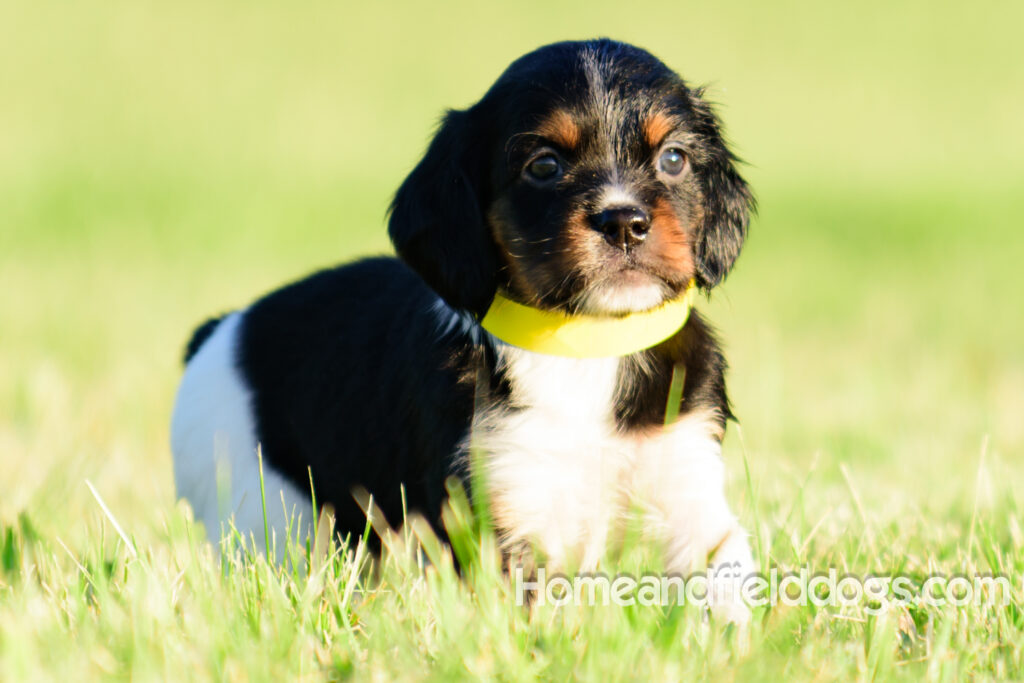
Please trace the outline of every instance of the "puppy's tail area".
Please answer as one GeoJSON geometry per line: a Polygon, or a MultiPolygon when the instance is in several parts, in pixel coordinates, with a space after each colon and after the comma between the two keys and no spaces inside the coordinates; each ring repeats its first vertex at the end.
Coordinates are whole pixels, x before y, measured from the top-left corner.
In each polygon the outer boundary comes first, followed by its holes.
{"type": "Polygon", "coordinates": [[[187,364],[198,351],[205,342],[213,333],[219,324],[227,315],[222,315],[215,317],[209,318],[197,327],[193,333],[186,347],[184,357],[184,363],[187,364]]]}

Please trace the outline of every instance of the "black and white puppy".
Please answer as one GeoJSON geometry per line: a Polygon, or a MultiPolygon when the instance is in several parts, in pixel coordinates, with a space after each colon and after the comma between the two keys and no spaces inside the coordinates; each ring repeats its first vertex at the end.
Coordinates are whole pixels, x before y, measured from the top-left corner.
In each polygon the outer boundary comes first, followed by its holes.
{"type": "Polygon", "coordinates": [[[353,486],[366,487],[392,524],[402,519],[401,483],[409,506],[438,524],[446,476],[469,476],[471,441],[498,533],[510,554],[532,545],[553,564],[593,569],[631,511],[643,510],[645,529],[665,547],[668,570],[684,572],[723,562],[753,571],[747,539],[724,499],[720,444],[730,411],[723,376],[725,363],[711,329],[695,311],[686,311],[674,326],[652,338],[637,327],[633,347],[611,356],[595,337],[594,353],[554,354],[493,334],[483,322],[498,299],[535,314],[598,322],[634,335],[632,324],[687,296],[691,285],[707,291],[724,279],[741,249],[753,201],[709,105],[662,62],[639,48],[607,40],[550,44],[515,61],[475,106],[447,114],[427,153],[396,192],[388,229],[399,258],[373,258],[315,274],[197,329],[187,351],[187,365],[172,419],[176,485],[214,537],[229,513],[241,531],[262,534],[263,522],[257,470],[257,445],[263,453],[270,525],[282,533],[287,509],[310,519],[309,467],[318,499],[334,506],[340,531],[362,531],[366,517],[351,497],[353,486]],[[674,370],[684,379],[677,416],[666,424],[666,408],[674,370]],[[230,484],[230,502],[218,501],[218,474],[230,484]]]}

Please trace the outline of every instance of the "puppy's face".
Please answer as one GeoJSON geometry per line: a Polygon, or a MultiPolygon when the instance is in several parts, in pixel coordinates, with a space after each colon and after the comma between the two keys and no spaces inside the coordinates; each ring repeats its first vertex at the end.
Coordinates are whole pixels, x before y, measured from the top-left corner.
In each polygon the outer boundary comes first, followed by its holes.
{"type": "Polygon", "coordinates": [[[499,130],[493,154],[492,196],[487,207],[487,223],[499,248],[505,285],[516,298],[542,307],[601,314],[620,314],[651,308],[679,295],[695,274],[693,243],[703,217],[701,189],[695,166],[706,159],[689,94],[660,64],[585,53],[568,60],[536,60],[514,66],[498,94],[499,130]]]}
{"type": "Polygon", "coordinates": [[[679,295],[694,277],[707,289],[722,279],[737,255],[745,233],[751,196],[735,169],[711,109],[677,75],[648,53],[610,40],[549,45],[514,62],[477,105],[464,112],[451,112],[425,158],[398,192],[389,227],[399,253],[451,304],[481,313],[498,287],[507,290],[514,299],[543,308],[614,316],[652,308],[679,295]]]}

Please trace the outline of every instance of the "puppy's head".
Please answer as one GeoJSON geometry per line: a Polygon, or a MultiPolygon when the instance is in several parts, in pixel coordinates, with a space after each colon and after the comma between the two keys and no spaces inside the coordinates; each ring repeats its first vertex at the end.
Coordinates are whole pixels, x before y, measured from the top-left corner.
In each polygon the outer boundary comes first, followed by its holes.
{"type": "Polygon", "coordinates": [[[698,90],[689,89],[680,77],[649,53],[623,43],[599,40],[559,43],[538,49],[514,62],[474,107],[448,113],[426,154],[399,189],[392,205],[389,232],[397,251],[450,305],[483,315],[499,286],[512,298],[541,308],[617,316],[652,308],[681,294],[691,279],[707,290],[723,279],[739,253],[754,200],[723,141],[717,118],[698,90]]]}

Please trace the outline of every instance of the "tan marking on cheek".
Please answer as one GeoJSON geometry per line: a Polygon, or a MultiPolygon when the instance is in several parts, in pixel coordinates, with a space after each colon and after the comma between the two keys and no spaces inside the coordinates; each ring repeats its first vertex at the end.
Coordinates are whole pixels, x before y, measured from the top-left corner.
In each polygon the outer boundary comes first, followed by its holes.
{"type": "Polygon", "coordinates": [[[652,211],[651,232],[650,237],[654,238],[652,246],[656,247],[657,254],[662,262],[677,273],[687,277],[692,275],[694,268],[691,244],[692,239],[691,232],[684,228],[675,212],[667,201],[659,198],[655,203],[652,211]]]}
{"type": "Polygon", "coordinates": [[[567,222],[566,233],[566,238],[571,251],[577,253],[585,249],[586,241],[590,233],[590,229],[587,223],[585,212],[581,209],[576,209],[571,213],[567,222]]]}
{"type": "Polygon", "coordinates": [[[592,242],[593,232],[588,225],[585,212],[577,208],[569,215],[562,230],[559,235],[546,244],[546,256],[533,271],[534,286],[543,291],[545,295],[557,294],[559,299],[565,300],[570,294],[567,290],[573,287],[573,283],[581,276],[585,281],[593,270],[600,267],[600,261],[594,252],[592,242]]]}
{"type": "Polygon", "coordinates": [[[595,233],[588,223],[586,212],[581,209],[577,209],[570,216],[567,224],[566,241],[562,270],[567,272],[572,270],[585,276],[601,268],[602,262],[599,253],[594,247],[594,239],[595,233]]]}
{"type": "Polygon", "coordinates": [[[643,129],[645,138],[649,146],[653,148],[657,147],[663,142],[665,138],[675,127],[673,120],[665,114],[661,113],[655,113],[648,117],[644,124],[643,129]]]}
{"type": "Polygon", "coordinates": [[[571,113],[565,110],[559,109],[551,113],[536,129],[539,134],[565,149],[573,149],[579,144],[581,136],[580,130],[571,113]]]}

